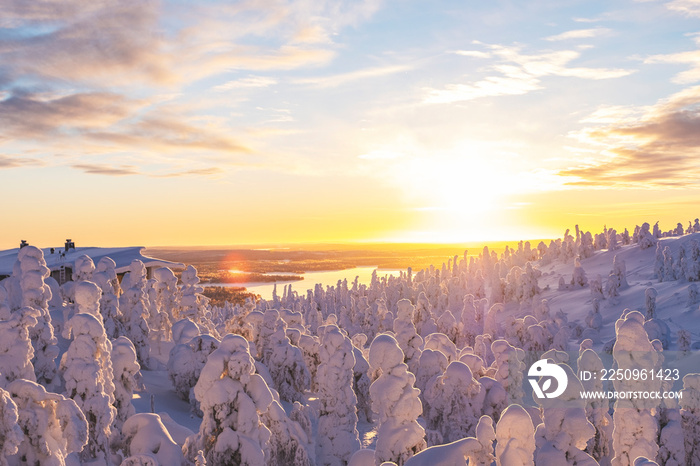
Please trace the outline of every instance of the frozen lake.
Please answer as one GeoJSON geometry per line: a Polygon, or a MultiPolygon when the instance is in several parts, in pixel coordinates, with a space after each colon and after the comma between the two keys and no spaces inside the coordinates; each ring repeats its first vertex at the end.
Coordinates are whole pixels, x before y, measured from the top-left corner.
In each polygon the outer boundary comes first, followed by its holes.
{"type": "MultiPolygon", "coordinates": [[[[318,282],[324,286],[335,286],[339,280],[347,279],[350,287],[357,276],[360,283],[369,285],[372,274],[376,269],[379,278],[390,275],[398,276],[401,271],[405,272],[405,270],[393,269],[379,269],[374,266],[364,266],[344,270],[320,271],[307,272],[303,274],[304,280],[288,281],[280,281],[276,282],[278,295],[281,297],[285,285],[292,284],[292,290],[296,291],[301,295],[305,295],[307,289],[313,289],[318,282]]],[[[218,286],[245,287],[248,291],[259,295],[263,298],[268,300],[271,299],[275,283],[269,282],[244,282],[246,283],[224,284],[211,284],[218,286]]],[[[277,272],[270,272],[270,275],[279,275],[284,274],[277,272]]]]}

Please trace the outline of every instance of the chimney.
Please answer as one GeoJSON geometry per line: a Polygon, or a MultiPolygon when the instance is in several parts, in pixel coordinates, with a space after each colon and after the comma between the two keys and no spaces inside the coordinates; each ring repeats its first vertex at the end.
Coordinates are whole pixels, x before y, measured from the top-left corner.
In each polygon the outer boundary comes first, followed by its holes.
{"type": "Polygon", "coordinates": [[[20,245],[20,249],[24,247],[29,245],[29,244],[26,240],[22,239],[20,245]]]}
{"type": "Polygon", "coordinates": [[[65,252],[67,252],[71,249],[75,249],[75,245],[73,241],[70,239],[66,239],[65,246],[65,252]]]}

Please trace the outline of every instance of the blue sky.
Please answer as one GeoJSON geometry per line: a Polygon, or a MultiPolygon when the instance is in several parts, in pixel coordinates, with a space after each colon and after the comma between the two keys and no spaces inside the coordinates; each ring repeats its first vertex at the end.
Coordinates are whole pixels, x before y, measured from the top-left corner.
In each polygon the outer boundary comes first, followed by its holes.
{"type": "Polygon", "coordinates": [[[0,0],[0,193],[7,201],[0,209],[2,246],[13,247],[21,237],[40,244],[59,242],[67,235],[92,244],[218,244],[363,240],[456,241],[550,237],[577,223],[596,232],[612,222],[619,230],[644,221],[661,221],[663,230],[694,218],[697,201],[700,83],[700,0],[624,2],[324,1],[172,2],[106,0],[93,2],[0,0]]]}

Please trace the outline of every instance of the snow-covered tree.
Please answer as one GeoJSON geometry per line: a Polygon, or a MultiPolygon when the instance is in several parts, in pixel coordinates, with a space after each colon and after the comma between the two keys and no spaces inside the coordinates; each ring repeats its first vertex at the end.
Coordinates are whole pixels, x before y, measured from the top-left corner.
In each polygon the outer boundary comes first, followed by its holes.
{"type": "Polygon", "coordinates": [[[122,336],[112,341],[111,359],[114,378],[114,391],[116,414],[114,424],[117,431],[121,431],[121,427],[126,420],[136,412],[132,403],[133,394],[140,384],[141,375],[140,371],[140,367],[137,361],[137,354],[133,344],[126,336],[122,336]]]}
{"type": "Polygon", "coordinates": [[[140,260],[136,259],[131,262],[129,267],[129,271],[124,277],[122,281],[123,293],[120,298],[119,303],[120,309],[124,317],[127,335],[137,349],[139,362],[142,367],[149,367],[150,363],[150,359],[149,328],[147,323],[148,315],[148,300],[146,292],[146,268],[140,260]]]}
{"type": "MultiPolygon", "coordinates": [[[[290,419],[286,414],[279,401],[274,400],[271,404],[267,412],[262,414],[262,419],[265,424],[271,431],[270,444],[270,456],[267,462],[269,466],[283,465],[294,466],[312,466],[315,464],[309,453],[311,451],[309,435],[300,424],[290,419]]],[[[294,406],[300,406],[298,402],[294,406]]]]}
{"type": "Polygon", "coordinates": [[[571,285],[575,287],[585,287],[588,283],[588,279],[586,273],[581,264],[579,257],[575,257],[574,268],[572,275],[571,285]]]}
{"type": "Polygon", "coordinates": [[[255,466],[263,465],[269,457],[270,430],[261,423],[260,415],[268,409],[273,400],[273,396],[266,382],[260,375],[255,373],[255,363],[249,351],[249,344],[242,336],[229,334],[224,337],[216,350],[211,353],[194,389],[194,393],[204,415],[199,432],[187,439],[182,451],[192,462],[200,450],[204,452],[207,464],[226,466],[240,465],[255,466]]]}
{"type": "Polygon", "coordinates": [[[464,296],[462,310],[460,316],[458,340],[456,342],[459,347],[472,346],[474,345],[476,335],[483,334],[483,327],[482,314],[478,312],[475,304],[473,295],[468,294],[464,296]]]}
{"type": "Polygon", "coordinates": [[[286,332],[287,328],[284,319],[278,319],[275,332],[271,334],[266,344],[263,361],[270,371],[275,387],[278,391],[282,400],[292,403],[296,401],[305,401],[304,392],[310,388],[311,380],[310,372],[306,366],[302,352],[297,346],[291,344],[286,332]]]}
{"type": "Polygon", "coordinates": [[[495,432],[496,436],[496,444],[495,453],[497,466],[534,466],[534,461],[533,456],[535,449],[535,439],[534,435],[535,431],[531,417],[522,406],[515,404],[510,404],[503,412],[496,426],[495,432]]]}
{"type": "Polygon", "coordinates": [[[485,392],[479,382],[473,378],[471,368],[461,361],[452,361],[443,374],[431,380],[424,394],[425,399],[429,408],[423,414],[429,430],[440,432],[440,443],[449,443],[467,437],[474,436],[476,425],[479,420],[483,407],[485,392]]]}
{"type": "Polygon", "coordinates": [[[405,466],[460,465],[464,464],[475,465],[491,465],[495,460],[493,453],[493,443],[496,437],[493,425],[493,420],[488,416],[481,416],[476,428],[476,437],[469,437],[444,445],[433,446],[418,453],[405,462],[405,466]]]}
{"type": "Polygon", "coordinates": [[[40,311],[32,307],[23,307],[12,313],[7,312],[4,316],[0,315],[0,387],[5,386],[10,382],[17,379],[36,381],[35,371],[31,361],[34,354],[34,350],[29,335],[29,329],[36,325],[40,311]]]}
{"type": "MultiPolygon", "coordinates": [[[[89,437],[87,447],[80,453],[83,461],[95,459],[106,461],[109,454],[109,443],[117,411],[115,407],[113,372],[110,357],[112,346],[99,319],[92,314],[80,312],[76,314],[66,323],[63,334],[65,339],[74,339],[62,357],[60,366],[65,380],[65,394],[76,402],[88,419],[89,437]]],[[[94,287],[97,293],[93,300],[96,308],[99,298],[99,288],[92,282],[84,281],[76,285],[80,287],[94,287]]]]}
{"type": "Polygon", "coordinates": [[[122,431],[123,438],[122,447],[128,458],[124,461],[128,464],[143,464],[143,457],[153,458],[156,465],[186,466],[190,464],[184,458],[181,447],[174,441],[161,419],[159,415],[151,413],[140,413],[133,415],[127,419],[123,426],[122,431]],[[129,462],[129,458],[139,458],[141,462],[129,462]]]}
{"type": "Polygon", "coordinates": [[[456,319],[450,310],[445,310],[442,314],[437,321],[437,326],[438,332],[445,335],[455,344],[459,330],[456,319]]]}
{"type": "MultiPolygon", "coordinates": [[[[9,384],[7,389],[18,407],[18,424],[24,435],[15,457],[10,459],[10,464],[20,464],[50,466],[65,466],[69,455],[80,452],[88,441],[88,425],[85,417],[75,401],[58,394],[47,392],[43,386],[29,380],[19,379],[9,384]]],[[[75,464],[78,459],[74,459],[70,464],[75,464]]]]}
{"type": "Polygon", "coordinates": [[[656,300],[658,293],[656,289],[652,287],[650,287],[645,290],[645,293],[646,319],[648,320],[656,318],[656,300]]]}
{"type": "MultiPolygon", "coordinates": [[[[588,442],[586,450],[592,457],[598,461],[609,455],[609,443],[612,433],[612,419],[608,411],[608,405],[607,400],[591,399],[586,400],[586,415],[588,419],[595,428],[595,434],[588,442]]],[[[577,361],[578,372],[587,371],[593,373],[601,374],[604,366],[598,354],[591,349],[592,345],[592,340],[584,340],[581,345],[579,357],[577,361]]],[[[598,377],[580,381],[584,390],[588,392],[602,392],[604,388],[603,381],[598,377]]]]}
{"type": "Polygon", "coordinates": [[[106,333],[110,339],[114,339],[124,334],[124,326],[119,307],[119,296],[121,289],[116,272],[116,264],[110,257],[103,257],[97,264],[95,272],[92,276],[92,281],[100,287],[102,294],[99,303],[99,307],[104,323],[106,333]]]}
{"type": "Polygon", "coordinates": [[[32,307],[40,312],[35,316],[37,322],[28,330],[34,349],[33,364],[37,381],[48,387],[53,387],[56,381],[56,360],[58,353],[57,340],[55,336],[48,304],[52,296],[50,288],[45,282],[50,273],[45,261],[42,250],[33,246],[27,246],[20,249],[12,276],[18,280],[20,298],[19,305],[12,310],[16,310],[20,307],[32,307]]]}
{"type": "Polygon", "coordinates": [[[597,461],[583,450],[587,447],[587,443],[595,434],[595,428],[586,416],[586,400],[581,398],[583,386],[570,367],[565,363],[557,366],[565,371],[568,382],[565,391],[556,398],[537,398],[536,402],[540,405],[542,412],[542,423],[538,425],[535,434],[537,449],[534,461],[538,464],[549,464],[579,466],[597,466],[597,461]]]}
{"type": "MultiPolygon", "coordinates": [[[[613,466],[631,466],[635,458],[641,456],[656,458],[658,451],[657,439],[658,433],[658,422],[653,414],[648,400],[618,398],[615,403],[613,419],[615,427],[613,433],[613,448],[615,455],[612,461],[613,466]]],[[[628,311],[615,323],[616,340],[613,350],[613,356],[619,370],[648,370],[657,368],[658,355],[651,343],[644,328],[644,317],[637,311],[628,311]]],[[[613,383],[616,391],[660,391],[660,380],[640,380],[615,379],[613,383]]]]}
{"type": "MultiPolygon", "coordinates": [[[[194,412],[198,412],[198,407],[197,400],[194,393],[194,388],[200,376],[202,370],[206,365],[209,355],[218,348],[220,341],[209,335],[197,335],[183,343],[175,345],[170,352],[167,367],[169,377],[177,394],[184,400],[190,402],[191,407],[194,412]]],[[[183,321],[190,322],[192,321],[183,319],[183,321]]]]}
{"type": "Polygon", "coordinates": [[[690,351],[691,347],[691,335],[689,331],[685,329],[680,329],[677,333],[677,339],[678,351],[682,353],[683,355],[687,355],[690,351]]]}
{"type": "Polygon", "coordinates": [[[170,268],[166,267],[160,267],[154,271],[153,275],[154,279],[150,282],[151,286],[148,291],[149,299],[149,318],[148,323],[150,330],[150,338],[158,342],[170,340],[172,323],[178,308],[178,297],[177,278],[170,268]]]}
{"type": "Polygon", "coordinates": [[[352,343],[334,324],[320,328],[321,338],[319,355],[320,361],[317,374],[318,392],[320,403],[319,431],[324,433],[318,440],[318,461],[320,465],[342,465],[347,463],[354,452],[360,448],[359,435],[356,427],[358,419],[356,409],[357,399],[352,389],[352,384],[354,377],[353,369],[355,362],[352,343]]]}
{"type": "Polygon", "coordinates": [[[417,418],[422,414],[422,407],[419,397],[419,390],[414,387],[415,376],[407,370],[407,365],[403,363],[404,355],[393,336],[386,334],[376,335],[370,347],[369,360],[371,368],[381,371],[381,375],[373,383],[370,388],[373,409],[379,416],[379,422],[375,455],[377,464],[387,461],[394,461],[400,466],[409,458],[426,447],[424,428],[417,423],[417,418]]]}
{"type": "Polygon", "coordinates": [[[688,374],[683,377],[683,385],[682,396],[679,400],[681,408],[682,423],[686,455],[686,464],[691,465],[700,464],[700,374],[699,373],[688,374]]]}
{"type": "Polygon", "coordinates": [[[7,458],[16,453],[24,437],[22,430],[18,424],[18,408],[16,404],[12,399],[9,393],[0,386],[0,466],[9,466],[7,458]]]}
{"type": "Polygon", "coordinates": [[[641,249],[647,249],[655,245],[657,241],[655,235],[651,233],[649,223],[644,222],[641,227],[638,234],[638,239],[637,241],[641,249]]]}
{"type": "Polygon", "coordinates": [[[495,380],[502,384],[508,394],[510,403],[520,403],[523,398],[522,379],[525,368],[524,360],[525,356],[523,349],[513,347],[505,340],[496,340],[490,345],[495,358],[493,365],[493,376],[495,380]]]}
{"type": "Polygon", "coordinates": [[[448,360],[444,353],[438,350],[426,349],[421,354],[419,361],[419,365],[416,374],[416,387],[421,390],[421,396],[424,397],[425,391],[429,382],[433,377],[444,373],[448,365],[448,360]]]}
{"type": "Polygon", "coordinates": [[[408,299],[403,299],[397,302],[397,313],[393,325],[393,329],[397,340],[405,356],[405,361],[411,372],[415,373],[417,369],[423,344],[423,340],[418,334],[415,326],[413,322],[414,314],[414,307],[408,299]]]}
{"type": "Polygon", "coordinates": [[[181,274],[182,285],[180,289],[180,309],[178,318],[188,318],[215,337],[220,337],[211,320],[211,314],[208,303],[209,299],[202,294],[204,288],[199,284],[200,280],[197,270],[194,266],[190,265],[181,274]]]}

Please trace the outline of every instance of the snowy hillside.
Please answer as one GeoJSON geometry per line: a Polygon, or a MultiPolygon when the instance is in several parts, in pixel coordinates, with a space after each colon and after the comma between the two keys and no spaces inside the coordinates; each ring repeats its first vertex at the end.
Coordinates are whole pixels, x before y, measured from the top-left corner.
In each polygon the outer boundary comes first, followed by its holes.
{"type": "Polygon", "coordinates": [[[663,233],[645,223],[632,234],[607,229],[599,234],[578,231],[548,244],[519,243],[518,248],[453,256],[430,268],[364,283],[344,281],[333,287],[316,286],[303,295],[286,286],[281,296],[240,305],[211,306],[203,295],[196,268],[189,266],[179,278],[168,268],[158,268],[148,280],[144,263],[135,259],[120,282],[112,259],[76,257],[72,280],[61,286],[50,276],[42,250],[28,245],[18,251],[12,275],[0,284],[0,465],[48,464],[143,465],[461,465],[700,465],[700,224],[663,233]],[[582,392],[616,392],[613,397],[587,398],[582,392]],[[683,396],[654,398],[653,393],[679,393],[683,396]]]}

